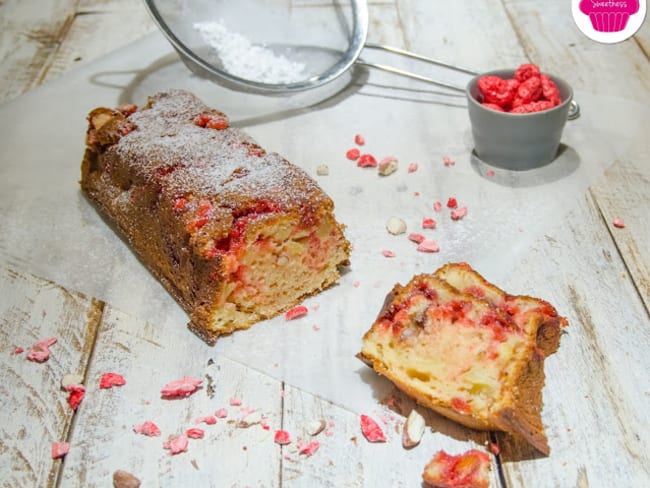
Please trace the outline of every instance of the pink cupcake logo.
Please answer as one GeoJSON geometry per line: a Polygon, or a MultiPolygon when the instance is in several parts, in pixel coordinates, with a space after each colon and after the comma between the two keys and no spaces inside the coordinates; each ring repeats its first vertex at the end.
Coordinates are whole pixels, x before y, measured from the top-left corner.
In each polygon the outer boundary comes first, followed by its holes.
{"type": "Polygon", "coordinates": [[[571,10],[574,21],[581,32],[593,40],[602,43],[616,43],[627,39],[636,33],[645,20],[647,9],[647,0],[572,0],[571,10]]]}
{"type": "Polygon", "coordinates": [[[580,11],[588,16],[594,29],[599,32],[620,32],[626,28],[630,16],[636,14],[639,10],[639,0],[580,0],[580,11]]]}

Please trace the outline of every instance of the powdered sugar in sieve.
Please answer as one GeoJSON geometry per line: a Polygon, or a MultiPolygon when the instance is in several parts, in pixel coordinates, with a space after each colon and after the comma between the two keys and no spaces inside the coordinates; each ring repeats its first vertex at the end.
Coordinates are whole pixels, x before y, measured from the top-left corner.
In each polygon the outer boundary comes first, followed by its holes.
{"type": "Polygon", "coordinates": [[[276,84],[281,83],[293,83],[306,79],[305,64],[291,61],[284,56],[275,54],[272,50],[267,47],[254,44],[242,34],[231,31],[220,21],[194,23],[193,27],[201,34],[204,42],[217,52],[226,71],[235,76],[253,81],[276,84]]]}

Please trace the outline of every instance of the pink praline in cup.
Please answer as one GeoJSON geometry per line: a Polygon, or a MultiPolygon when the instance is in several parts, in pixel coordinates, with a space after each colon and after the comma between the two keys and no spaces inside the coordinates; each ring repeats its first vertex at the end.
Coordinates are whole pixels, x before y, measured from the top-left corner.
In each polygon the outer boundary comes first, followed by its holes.
{"type": "Polygon", "coordinates": [[[624,30],[626,26],[630,16],[638,12],[639,8],[639,0],[581,0],[579,6],[580,11],[589,17],[594,29],[599,32],[618,32],[624,30]]]}
{"type": "Polygon", "coordinates": [[[526,170],[540,167],[551,162],[557,157],[561,138],[568,115],[573,95],[572,89],[567,82],[556,76],[549,75],[559,89],[561,101],[559,105],[546,110],[530,113],[513,113],[494,110],[482,104],[482,96],[478,87],[478,78],[487,75],[495,75],[505,79],[513,78],[515,70],[503,69],[480,74],[474,77],[468,84],[466,90],[468,105],[468,111],[474,143],[474,152],[479,159],[490,165],[513,170],[526,170]]]}

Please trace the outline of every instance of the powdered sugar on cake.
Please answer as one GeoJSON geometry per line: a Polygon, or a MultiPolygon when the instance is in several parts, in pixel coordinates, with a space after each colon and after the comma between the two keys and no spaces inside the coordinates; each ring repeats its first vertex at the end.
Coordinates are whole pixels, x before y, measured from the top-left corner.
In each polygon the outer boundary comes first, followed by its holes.
{"type": "Polygon", "coordinates": [[[124,158],[137,160],[141,154],[149,154],[148,160],[140,163],[142,181],[158,180],[164,192],[169,195],[182,196],[197,194],[211,194],[219,196],[218,206],[222,208],[235,208],[235,203],[230,204],[230,200],[236,198],[240,204],[242,197],[251,202],[271,199],[284,208],[305,205],[308,201],[322,198],[316,182],[310,179],[304,172],[275,153],[267,153],[247,134],[236,128],[218,130],[200,127],[192,123],[195,115],[211,110],[191,95],[180,91],[171,90],[153,99],[149,107],[134,113],[128,119],[137,128],[120,139],[115,149],[124,158]],[[169,114],[180,115],[187,114],[186,120],[182,117],[169,118],[169,114]],[[138,125],[147,125],[147,132],[137,130],[138,125]],[[211,138],[206,140],[206,131],[210,132],[211,138]]]}

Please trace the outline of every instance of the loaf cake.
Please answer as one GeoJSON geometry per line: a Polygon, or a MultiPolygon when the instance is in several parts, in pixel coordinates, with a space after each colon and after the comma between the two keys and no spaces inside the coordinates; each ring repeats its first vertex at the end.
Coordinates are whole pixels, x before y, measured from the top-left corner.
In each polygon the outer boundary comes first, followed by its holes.
{"type": "Polygon", "coordinates": [[[142,261],[190,316],[189,328],[211,345],[220,335],[247,328],[258,321],[275,316],[336,282],[340,276],[341,267],[349,264],[350,245],[333,213],[334,203],[305,172],[276,153],[268,153],[243,131],[230,126],[227,115],[209,107],[189,92],[172,90],[152,95],[145,106],[123,105],[115,109],[98,108],[89,113],[86,147],[81,169],[81,188],[85,194],[119,231],[142,261]]]}
{"type": "Polygon", "coordinates": [[[523,438],[545,455],[550,451],[541,418],[544,358],[557,349],[562,327],[567,323],[548,302],[528,297],[510,296],[488,282],[465,263],[446,265],[434,274],[417,275],[405,286],[397,284],[389,294],[375,322],[363,337],[360,358],[418,402],[457,422],[475,429],[504,431],[523,438]]]}

